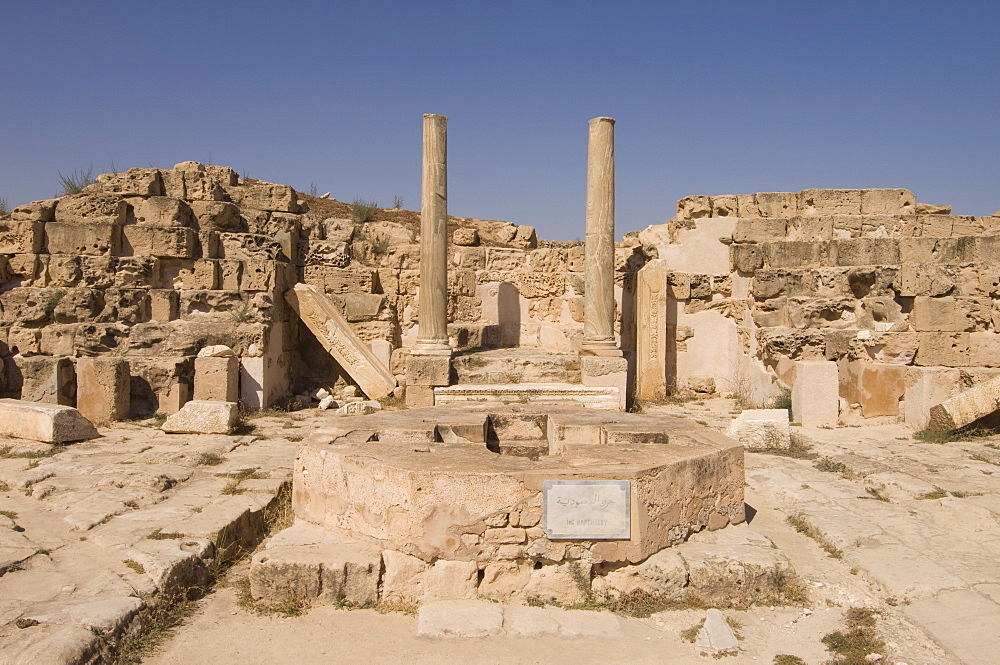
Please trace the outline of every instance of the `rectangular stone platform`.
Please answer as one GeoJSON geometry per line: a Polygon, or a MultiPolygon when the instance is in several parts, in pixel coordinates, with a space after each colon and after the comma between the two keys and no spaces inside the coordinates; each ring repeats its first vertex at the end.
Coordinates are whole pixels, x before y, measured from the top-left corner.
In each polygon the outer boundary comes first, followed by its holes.
{"type": "Polygon", "coordinates": [[[536,383],[513,384],[458,385],[434,389],[435,405],[444,405],[465,403],[512,404],[525,403],[533,406],[549,404],[574,405],[603,410],[619,410],[621,402],[619,388],[614,387],[587,386],[574,384],[536,383]]]}

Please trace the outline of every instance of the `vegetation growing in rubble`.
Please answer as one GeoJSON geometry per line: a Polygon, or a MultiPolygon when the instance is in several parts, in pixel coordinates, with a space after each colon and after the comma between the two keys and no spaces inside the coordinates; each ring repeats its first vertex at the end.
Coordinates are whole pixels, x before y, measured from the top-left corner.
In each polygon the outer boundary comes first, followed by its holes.
{"type": "Polygon", "coordinates": [[[58,196],[77,194],[86,187],[97,181],[93,174],[93,164],[88,169],[79,171],[74,169],[72,173],[67,175],[58,172],[58,175],[61,191],[58,196]]]}
{"type": "Polygon", "coordinates": [[[352,222],[357,225],[369,222],[374,221],[374,214],[378,207],[377,201],[371,200],[366,200],[359,198],[355,198],[351,205],[352,222]]]}

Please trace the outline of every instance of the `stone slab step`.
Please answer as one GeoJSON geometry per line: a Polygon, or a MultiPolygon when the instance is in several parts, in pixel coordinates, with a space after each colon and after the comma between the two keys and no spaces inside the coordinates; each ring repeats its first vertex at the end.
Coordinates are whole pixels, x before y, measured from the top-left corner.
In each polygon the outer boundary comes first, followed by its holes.
{"type": "Polygon", "coordinates": [[[435,405],[443,405],[465,403],[507,404],[556,405],[573,405],[605,410],[620,410],[620,396],[618,387],[596,387],[565,383],[499,383],[495,384],[482,384],[458,385],[434,389],[435,405]]]}
{"type": "Polygon", "coordinates": [[[529,383],[559,383],[580,384],[582,380],[579,356],[575,354],[555,354],[535,349],[512,348],[465,354],[453,357],[452,366],[458,384],[529,383]]]}

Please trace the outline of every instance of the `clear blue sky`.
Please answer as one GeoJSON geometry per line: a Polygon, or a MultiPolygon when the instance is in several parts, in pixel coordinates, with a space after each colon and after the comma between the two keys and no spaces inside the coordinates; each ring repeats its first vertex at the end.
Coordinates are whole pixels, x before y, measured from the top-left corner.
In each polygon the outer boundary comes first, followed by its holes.
{"type": "Polygon", "coordinates": [[[399,194],[409,209],[419,209],[422,113],[449,115],[449,213],[535,225],[544,239],[583,237],[587,119],[601,114],[616,117],[618,235],[671,218],[676,200],[686,195],[792,191],[813,187],[910,187],[922,202],[954,204],[956,214],[992,214],[1000,205],[1000,2],[976,2],[766,2],[517,2],[258,2],[33,1],[4,3],[0,76],[4,91],[0,115],[0,194],[11,206],[56,194],[59,171],[159,166],[190,160],[230,165],[243,174],[308,190],[310,182],[339,200],[374,199],[387,206],[399,194]]]}

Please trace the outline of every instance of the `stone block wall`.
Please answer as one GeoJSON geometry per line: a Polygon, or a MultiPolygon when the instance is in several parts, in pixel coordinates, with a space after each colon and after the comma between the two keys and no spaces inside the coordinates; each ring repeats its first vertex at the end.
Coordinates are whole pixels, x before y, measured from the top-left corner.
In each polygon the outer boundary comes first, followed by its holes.
{"type": "Polygon", "coordinates": [[[667,260],[666,333],[676,350],[673,370],[656,369],[671,390],[702,382],[707,373],[719,387],[762,405],[795,383],[798,363],[824,360],[836,366],[839,379],[840,419],[904,416],[918,426],[925,422],[927,405],[915,407],[926,395],[953,392],[1000,367],[1000,271],[997,260],[1000,243],[1000,216],[951,216],[949,206],[919,204],[906,189],[872,189],[864,190],[826,190],[713,197],[697,196],[680,200],[673,220],[637,234],[646,249],[667,260]],[[724,270],[717,260],[708,273],[683,255],[705,245],[727,250],[729,262],[724,270]],[[708,365],[691,354],[692,347],[704,354],[699,337],[726,351],[708,365]],[[937,372],[950,386],[929,390],[927,378],[945,367],[959,370],[957,385],[951,372],[937,372]]]}

